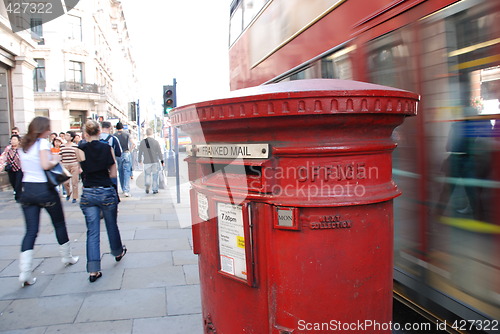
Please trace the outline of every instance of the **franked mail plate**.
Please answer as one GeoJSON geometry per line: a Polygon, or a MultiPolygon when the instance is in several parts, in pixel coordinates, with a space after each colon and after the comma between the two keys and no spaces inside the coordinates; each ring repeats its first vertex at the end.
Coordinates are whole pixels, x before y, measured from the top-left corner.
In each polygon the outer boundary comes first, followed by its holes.
{"type": "Polygon", "coordinates": [[[249,159],[265,159],[269,157],[269,144],[203,144],[201,145],[193,145],[187,149],[188,154],[199,157],[220,158],[229,158],[234,159],[238,158],[249,159]]]}

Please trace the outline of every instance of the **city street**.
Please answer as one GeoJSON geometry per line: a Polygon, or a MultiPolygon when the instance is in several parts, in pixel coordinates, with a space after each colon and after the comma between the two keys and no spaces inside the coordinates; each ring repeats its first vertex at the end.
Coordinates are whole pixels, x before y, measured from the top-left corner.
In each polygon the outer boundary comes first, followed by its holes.
{"type": "Polygon", "coordinates": [[[58,246],[48,214],[43,213],[39,233],[34,250],[34,275],[38,278],[35,285],[21,288],[18,280],[20,243],[24,232],[24,221],[20,205],[14,202],[11,190],[0,192],[0,333],[28,333],[32,334],[67,333],[143,333],[152,334],[156,333],[181,334],[202,332],[202,326],[197,256],[192,253],[192,239],[190,225],[188,189],[182,189],[181,203],[176,205],[175,188],[175,178],[167,178],[170,189],[160,190],[159,194],[147,194],[135,184],[141,172],[135,171],[131,186],[131,198],[122,197],[119,207],[118,221],[123,243],[128,247],[128,253],[121,262],[116,262],[109,252],[109,246],[103,223],[101,237],[102,269],[103,277],[94,283],[90,283],[85,269],[86,261],[85,252],[86,230],[84,218],[78,204],[63,201],[66,220],[72,246],[73,255],[80,256],[79,263],[65,268],[60,259],[58,246]]]}

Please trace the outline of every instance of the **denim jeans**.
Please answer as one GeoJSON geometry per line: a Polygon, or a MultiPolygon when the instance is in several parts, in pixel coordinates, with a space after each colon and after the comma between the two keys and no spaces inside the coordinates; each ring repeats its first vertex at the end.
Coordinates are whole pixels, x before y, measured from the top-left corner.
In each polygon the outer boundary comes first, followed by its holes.
{"type": "Polygon", "coordinates": [[[55,188],[46,183],[25,183],[23,185],[23,191],[21,195],[20,200],[26,224],[26,233],[23,239],[21,247],[22,252],[33,249],[39,229],[40,217],[40,212],[43,207],[48,212],[55,230],[57,241],[61,245],[69,241],[62,207],[60,198],[55,188]]]}
{"type": "Polygon", "coordinates": [[[131,175],[132,167],[131,155],[130,152],[123,152],[121,156],[116,158],[117,162],[118,171],[119,175],[119,179],[122,191],[127,193],[130,192],[130,179],[131,175]]]}
{"type": "Polygon", "coordinates": [[[117,224],[117,215],[118,197],[116,191],[113,187],[105,188],[101,187],[99,188],[83,188],[80,203],[80,207],[85,217],[87,228],[87,242],[86,246],[87,258],[87,272],[97,272],[101,270],[100,235],[100,214],[102,211],[106,228],[112,256],[117,256],[121,254],[123,250],[120,234],[117,224]]]}
{"type": "Polygon", "coordinates": [[[145,189],[149,189],[152,182],[152,190],[153,192],[157,192],[159,187],[159,181],[158,183],[159,173],[159,163],[157,162],[158,163],[153,163],[149,164],[145,163],[144,166],[144,175],[145,189]],[[152,179],[152,181],[149,180],[152,179]]]}

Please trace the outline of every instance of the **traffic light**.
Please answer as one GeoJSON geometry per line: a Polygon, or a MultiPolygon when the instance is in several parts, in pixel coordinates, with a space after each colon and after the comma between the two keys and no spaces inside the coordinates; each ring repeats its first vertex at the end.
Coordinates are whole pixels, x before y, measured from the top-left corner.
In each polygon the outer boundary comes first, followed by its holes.
{"type": "Polygon", "coordinates": [[[164,115],[168,115],[168,114],[171,109],[176,107],[176,89],[175,85],[164,85],[163,88],[163,99],[164,115]]]}
{"type": "Polygon", "coordinates": [[[129,111],[128,115],[129,121],[135,122],[136,120],[137,122],[137,114],[136,103],[134,102],[129,102],[129,111]]]}

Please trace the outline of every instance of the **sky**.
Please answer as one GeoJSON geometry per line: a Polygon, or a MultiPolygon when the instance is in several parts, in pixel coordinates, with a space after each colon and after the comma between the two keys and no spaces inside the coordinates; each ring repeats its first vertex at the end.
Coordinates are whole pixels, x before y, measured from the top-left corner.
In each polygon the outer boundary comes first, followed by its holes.
{"type": "Polygon", "coordinates": [[[136,62],[140,86],[140,100],[141,108],[148,107],[154,112],[162,113],[162,91],[163,85],[173,84],[173,77],[177,82],[177,106],[209,100],[229,92],[228,38],[229,24],[229,7],[232,0],[217,0],[213,1],[199,0],[121,0],[128,29],[131,40],[133,56],[136,62]]]}

